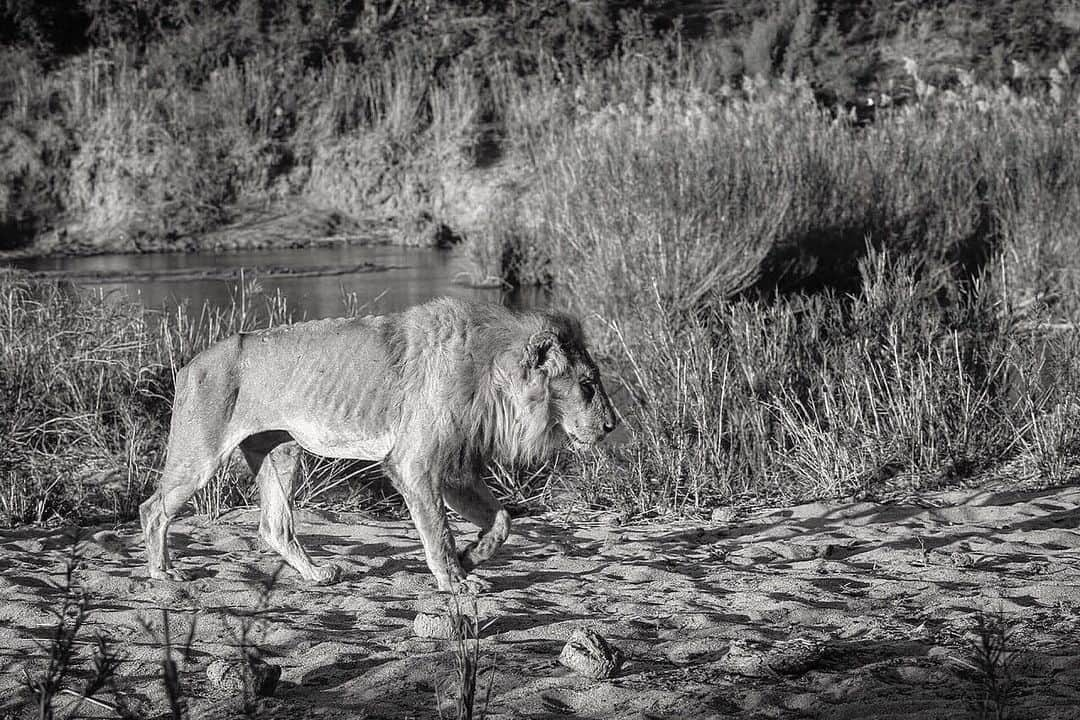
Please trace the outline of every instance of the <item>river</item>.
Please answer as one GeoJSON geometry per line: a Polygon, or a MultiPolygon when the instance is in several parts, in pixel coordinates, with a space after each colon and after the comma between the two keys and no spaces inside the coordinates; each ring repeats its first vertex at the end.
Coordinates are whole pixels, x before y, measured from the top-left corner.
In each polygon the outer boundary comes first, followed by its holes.
{"type": "Polygon", "coordinates": [[[507,303],[514,306],[536,305],[540,297],[535,293],[509,294],[496,289],[473,288],[454,282],[461,265],[451,251],[384,245],[333,245],[314,248],[190,254],[123,254],[76,257],[51,257],[12,260],[10,264],[42,276],[70,282],[77,288],[105,291],[114,297],[127,296],[149,308],[166,309],[187,301],[193,309],[207,302],[213,305],[227,305],[242,283],[256,278],[263,292],[272,295],[278,292],[285,296],[297,319],[339,316],[345,312],[344,295],[351,292],[371,313],[393,312],[440,295],[507,303]]]}

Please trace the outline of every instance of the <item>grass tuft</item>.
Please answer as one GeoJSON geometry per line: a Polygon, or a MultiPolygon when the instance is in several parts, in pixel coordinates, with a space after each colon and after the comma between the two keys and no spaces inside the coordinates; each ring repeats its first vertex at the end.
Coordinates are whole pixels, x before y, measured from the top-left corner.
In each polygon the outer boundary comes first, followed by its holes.
{"type": "Polygon", "coordinates": [[[965,657],[956,657],[952,659],[962,679],[968,682],[970,690],[969,703],[974,714],[981,720],[1006,720],[1012,715],[1011,710],[1019,692],[1018,664],[1023,661],[1022,653],[1017,649],[1014,635],[1015,627],[1002,611],[992,614],[980,611],[976,616],[976,624],[968,653],[965,657]]]}
{"type": "MultiPolygon", "coordinates": [[[[494,678],[495,660],[494,656],[488,668],[489,676],[486,690],[478,687],[477,681],[481,672],[480,635],[482,629],[479,624],[475,598],[472,602],[472,615],[463,612],[456,594],[447,610],[449,625],[452,630],[450,640],[454,663],[454,675],[453,714],[449,716],[457,720],[481,720],[486,717],[494,678]],[[477,699],[483,702],[477,707],[477,699]],[[477,693],[483,692],[482,699],[477,693]]],[[[444,720],[442,689],[436,682],[436,701],[440,720],[444,720]]]]}

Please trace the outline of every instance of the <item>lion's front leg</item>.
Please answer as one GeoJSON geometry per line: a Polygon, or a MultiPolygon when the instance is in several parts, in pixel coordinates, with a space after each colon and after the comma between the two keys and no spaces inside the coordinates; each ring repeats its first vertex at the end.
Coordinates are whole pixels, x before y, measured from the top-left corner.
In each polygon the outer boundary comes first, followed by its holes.
{"type": "Polygon", "coordinates": [[[455,543],[448,523],[439,480],[434,474],[409,463],[398,463],[387,468],[395,486],[404,498],[421,539],[429,568],[434,576],[440,590],[450,592],[462,591],[473,594],[486,590],[486,583],[473,578],[468,578],[457,556],[455,543]]]}
{"type": "Polygon", "coordinates": [[[474,472],[448,482],[443,488],[443,496],[447,505],[467,520],[481,529],[480,537],[474,542],[470,544],[458,555],[462,566],[466,573],[491,558],[508,537],[511,523],[509,513],[498,501],[484,482],[479,472],[474,472]]]}

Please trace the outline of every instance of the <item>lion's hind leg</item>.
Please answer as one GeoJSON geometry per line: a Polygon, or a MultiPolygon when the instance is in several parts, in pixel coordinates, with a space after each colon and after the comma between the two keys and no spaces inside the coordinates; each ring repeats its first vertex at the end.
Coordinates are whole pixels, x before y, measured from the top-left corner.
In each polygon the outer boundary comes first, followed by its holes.
{"type": "Polygon", "coordinates": [[[211,347],[178,373],[175,380],[175,395],[165,465],[156,490],[139,508],[146,547],[149,574],[151,578],[165,580],[187,580],[186,575],[172,566],[168,545],[168,529],[170,523],[195,493],[209,482],[218,467],[239,439],[230,425],[236,398],[236,388],[228,372],[234,366],[239,341],[235,338],[211,347]]]}
{"type": "Polygon", "coordinates": [[[300,466],[301,450],[295,441],[283,442],[280,436],[289,437],[286,433],[265,433],[242,442],[240,447],[256,475],[260,495],[261,515],[259,529],[259,537],[275,551],[308,582],[320,585],[336,582],[340,577],[340,568],[335,564],[318,565],[313,562],[297,538],[294,527],[294,489],[300,466]]]}
{"type": "Polygon", "coordinates": [[[171,436],[165,466],[156,491],[140,505],[140,517],[145,541],[149,575],[152,579],[184,581],[188,579],[185,573],[173,567],[168,546],[168,526],[185,503],[201,488],[208,483],[221,461],[220,451],[196,444],[193,448],[180,433],[173,432],[171,436]]]}
{"type": "Polygon", "coordinates": [[[506,509],[500,504],[480,477],[477,475],[447,483],[443,488],[443,496],[447,505],[471,523],[481,528],[480,536],[476,541],[468,545],[459,555],[462,568],[467,572],[491,558],[506,540],[510,531],[510,516],[506,509]]]}

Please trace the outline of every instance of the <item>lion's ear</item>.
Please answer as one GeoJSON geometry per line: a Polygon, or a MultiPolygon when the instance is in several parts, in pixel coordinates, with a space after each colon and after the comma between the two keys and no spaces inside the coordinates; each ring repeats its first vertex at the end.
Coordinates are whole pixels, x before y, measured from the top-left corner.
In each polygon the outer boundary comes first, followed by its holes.
{"type": "Polygon", "coordinates": [[[534,334],[526,344],[522,360],[522,365],[525,370],[540,370],[550,377],[558,376],[567,370],[567,358],[557,335],[549,330],[543,330],[534,334]]]}

